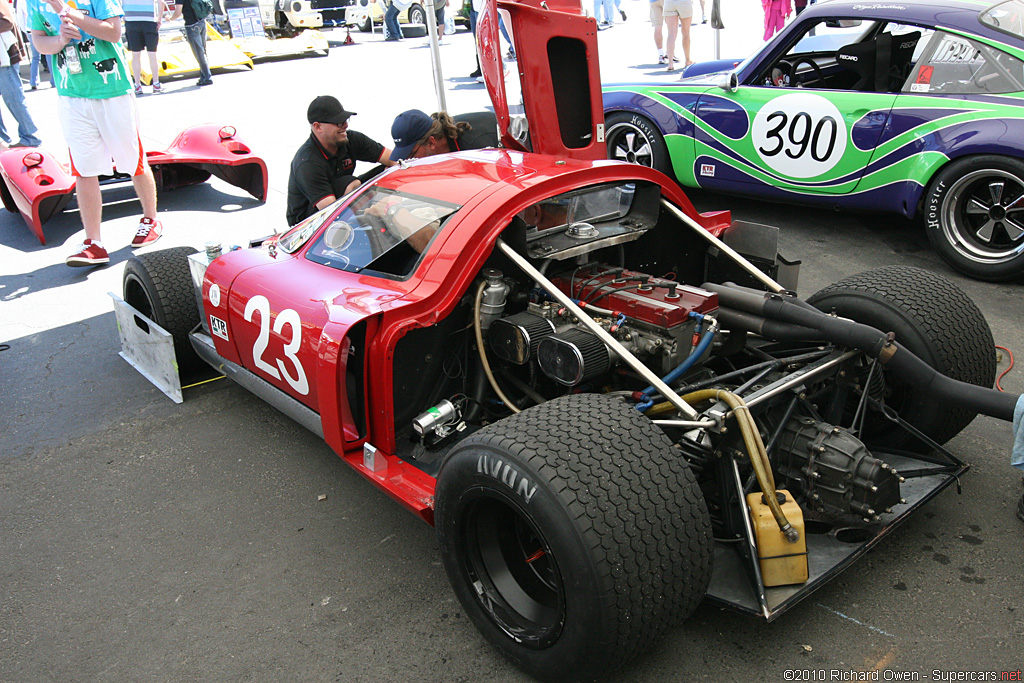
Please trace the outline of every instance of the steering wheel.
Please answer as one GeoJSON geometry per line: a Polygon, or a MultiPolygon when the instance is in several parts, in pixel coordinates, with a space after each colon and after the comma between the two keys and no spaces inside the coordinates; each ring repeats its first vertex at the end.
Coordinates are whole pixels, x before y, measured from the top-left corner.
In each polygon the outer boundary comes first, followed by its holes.
{"type": "Polygon", "coordinates": [[[812,58],[804,56],[788,63],[789,67],[789,78],[790,84],[799,87],[808,85],[808,82],[798,82],[796,76],[799,65],[806,63],[810,65],[814,73],[813,80],[809,82],[824,85],[825,81],[825,77],[820,67],[812,58]]]}

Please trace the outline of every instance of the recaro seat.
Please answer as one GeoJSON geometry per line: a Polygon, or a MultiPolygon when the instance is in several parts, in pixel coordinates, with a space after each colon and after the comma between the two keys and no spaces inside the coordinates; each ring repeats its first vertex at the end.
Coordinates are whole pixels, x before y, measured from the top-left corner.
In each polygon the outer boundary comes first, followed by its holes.
{"type": "Polygon", "coordinates": [[[867,91],[874,90],[876,66],[876,56],[878,48],[876,39],[847,45],[837,51],[837,63],[846,69],[852,71],[858,76],[858,80],[849,88],[853,90],[867,91]]]}

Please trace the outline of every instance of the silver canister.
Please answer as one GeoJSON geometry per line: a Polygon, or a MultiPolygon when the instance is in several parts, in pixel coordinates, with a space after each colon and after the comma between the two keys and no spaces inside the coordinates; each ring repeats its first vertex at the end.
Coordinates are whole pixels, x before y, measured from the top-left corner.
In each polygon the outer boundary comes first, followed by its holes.
{"type": "Polygon", "coordinates": [[[205,249],[209,262],[220,256],[222,252],[222,245],[218,242],[211,241],[205,244],[205,249]]]}

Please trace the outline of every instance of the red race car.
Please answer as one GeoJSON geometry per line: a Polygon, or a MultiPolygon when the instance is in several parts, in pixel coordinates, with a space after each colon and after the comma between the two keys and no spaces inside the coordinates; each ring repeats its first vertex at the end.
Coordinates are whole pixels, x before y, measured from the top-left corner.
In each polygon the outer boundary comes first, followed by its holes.
{"type": "MultiPolygon", "coordinates": [[[[165,151],[147,151],[146,155],[159,191],[205,182],[212,175],[244,190],[260,201],[266,201],[267,186],[267,165],[238,137],[234,126],[206,124],[188,128],[178,135],[165,151]]],[[[41,227],[54,216],[64,211],[74,194],[75,180],[67,167],[42,148],[13,148],[0,152],[0,197],[8,211],[21,214],[29,228],[43,244],[47,243],[41,227]]],[[[118,175],[104,180],[130,180],[128,175],[118,175]]]]}
{"type": "Polygon", "coordinates": [[[842,281],[802,301],[793,294],[797,266],[776,255],[773,228],[732,223],[728,212],[698,214],[677,185],[654,169],[603,160],[603,125],[597,88],[595,27],[578,6],[501,3],[509,11],[524,83],[526,122],[510,122],[500,78],[493,3],[481,20],[482,53],[506,148],[437,156],[403,163],[286,232],[221,255],[181,248],[135,256],[125,267],[124,300],[173,334],[180,365],[200,358],[319,435],[354,469],[437,529],[443,561],[459,601],[485,638],[531,674],[544,679],[592,679],[622,665],[707,599],[771,620],[845,568],[968,468],[941,446],[981,412],[1009,420],[1018,398],[990,390],[996,368],[991,333],[978,308],[949,282],[921,269],[886,268],[842,281]],[[565,81],[546,66],[549,59],[574,77],[565,81]]]}

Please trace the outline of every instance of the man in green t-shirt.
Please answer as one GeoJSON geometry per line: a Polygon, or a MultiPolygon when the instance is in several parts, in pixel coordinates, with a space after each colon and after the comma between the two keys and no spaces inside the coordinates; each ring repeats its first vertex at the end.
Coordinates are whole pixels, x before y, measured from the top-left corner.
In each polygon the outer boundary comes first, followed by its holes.
{"type": "Polygon", "coordinates": [[[71,157],[72,173],[76,178],[78,201],[86,238],[77,251],[65,260],[70,267],[109,264],[109,254],[100,241],[103,204],[98,177],[112,175],[115,164],[118,171],[130,174],[144,213],[131,247],[150,245],[160,237],[163,228],[157,218],[156,186],[140,143],[131,78],[128,72],[121,43],[122,10],[117,0],[48,0],[29,0],[28,13],[33,42],[40,53],[53,55],[54,82],[58,92],[59,117],[71,157]]]}

